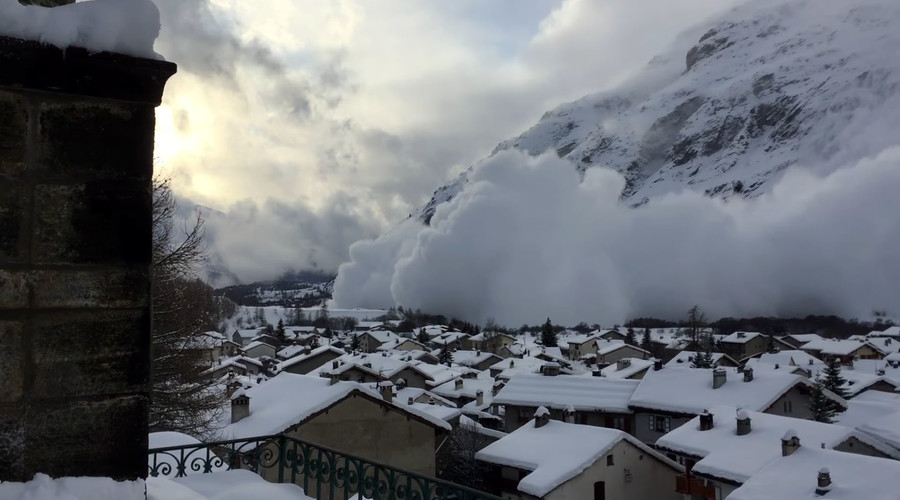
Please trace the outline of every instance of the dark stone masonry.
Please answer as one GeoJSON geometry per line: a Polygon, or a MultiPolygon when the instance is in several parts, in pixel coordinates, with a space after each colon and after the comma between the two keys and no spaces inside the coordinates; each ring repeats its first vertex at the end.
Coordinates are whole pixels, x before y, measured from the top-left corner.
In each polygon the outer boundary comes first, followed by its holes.
{"type": "Polygon", "coordinates": [[[55,476],[107,476],[119,479],[145,477],[150,379],[150,324],[151,186],[155,108],[159,104],[166,80],[177,71],[174,64],[107,53],[93,53],[77,48],[62,49],[34,42],[0,37],[0,480],[25,481],[40,472],[55,476]]]}

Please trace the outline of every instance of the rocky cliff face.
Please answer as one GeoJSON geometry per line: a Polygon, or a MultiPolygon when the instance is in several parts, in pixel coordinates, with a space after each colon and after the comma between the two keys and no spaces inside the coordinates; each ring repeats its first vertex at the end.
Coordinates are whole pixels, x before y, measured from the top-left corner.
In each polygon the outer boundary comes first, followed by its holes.
{"type": "MultiPolygon", "coordinates": [[[[674,190],[695,189],[716,197],[755,197],[765,192],[790,166],[799,165],[824,173],[898,141],[883,125],[900,121],[891,118],[900,86],[900,61],[894,52],[900,44],[900,5],[888,0],[756,2],[737,9],[701,28],[687,46],[677,42],[670,53],[651,61],[644,73],[618,91],[588,96],[546,113],[538,123],[521,135],[498,145],[491,155],[513,148],[537,155],[552,151],[581,172],[600,165],[614,169],[627,178],[622,201],[635,207],[674,190]]],[[[453,198],[465,185],[469,170],[436,191],[431,201],[412,215],[427,224],[437,206],[453,198]]]]}

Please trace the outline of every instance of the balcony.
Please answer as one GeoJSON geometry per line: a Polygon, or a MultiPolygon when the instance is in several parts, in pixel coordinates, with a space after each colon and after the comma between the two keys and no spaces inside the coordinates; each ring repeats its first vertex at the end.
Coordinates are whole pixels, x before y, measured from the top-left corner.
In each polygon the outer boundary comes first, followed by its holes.
{"type": "Polygon", "coordinates": [[[707,485],[705,481],[692,476],[680,475],[676,477],[676,491],[679,493],[685,494],[701,498],[705,500],[716,500],[716,493],[714,485],[707,485]]]}

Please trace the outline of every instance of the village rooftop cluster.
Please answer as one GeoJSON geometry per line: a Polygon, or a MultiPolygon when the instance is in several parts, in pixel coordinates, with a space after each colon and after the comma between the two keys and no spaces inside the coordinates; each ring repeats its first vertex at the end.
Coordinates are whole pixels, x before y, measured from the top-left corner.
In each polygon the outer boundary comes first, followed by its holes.
{"type": "MultiPolygon", "coordinates": [[[[446,478],[506,498],[684,499],[731,500],[822,498],[827,500],[892,498],[900,484],[900,326],[838,340],[813,334],[772,336],[750,331],[719,335],[707,329],[665,328],[595,330],[587,333],[565,330],[555,335],[557,346],[542,345],[541,333],[518,335],[486,331],[473,335],[439,324],[398,332],[399,321],[360,321],[352,331],[334,331],[308,326],[209,332],[207,344],[198,346],[210,360],[207,376],[216,378],[231,398],[221,420],[219,441],[282,433],[426,475],[446,478]],[[828,388],[829,377],[841,386],[828,388]]],[[[191,437],[165,432],[151,437],[151,448],[198,442],[191,437]]]]}

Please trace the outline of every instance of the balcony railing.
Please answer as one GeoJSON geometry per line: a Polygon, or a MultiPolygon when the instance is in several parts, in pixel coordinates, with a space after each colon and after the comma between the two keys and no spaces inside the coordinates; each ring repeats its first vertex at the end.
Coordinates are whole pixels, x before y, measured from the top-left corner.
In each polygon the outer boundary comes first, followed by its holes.
{"type": "Polygon", "coordinates": [[[692,476],[682,475],[678,475],[676,478],[676,492],[690,495],[700,497],[706,500],[716,500],[716,493],[714,485],[707,485],[704,480],[699,479],[692,476]]]}
{"type": "Polygon", "coordinates": [[[173,477],[235,469],[252,470],[271,482],[293,483],[302,487],[306,495],[321,500],[348,499],[356,494],[375,500],[446,500],[500,500],[498,497],[453,483],[407,471],[280,434],[233,440],[149,449],[149,476],[173,477]]]}

